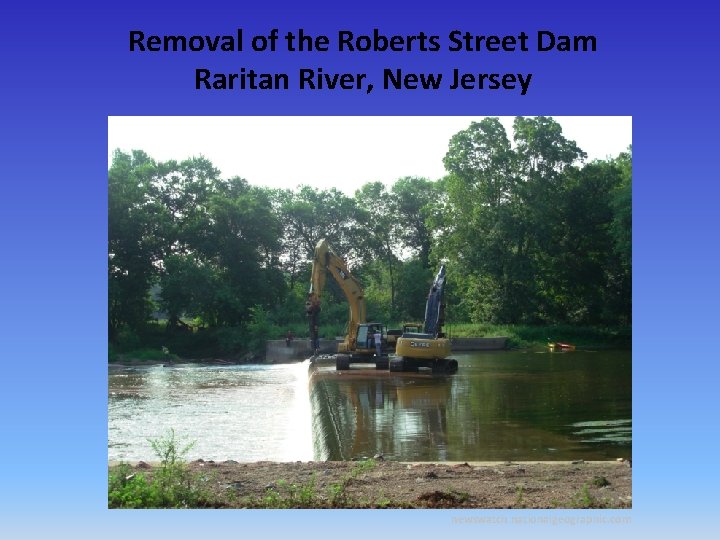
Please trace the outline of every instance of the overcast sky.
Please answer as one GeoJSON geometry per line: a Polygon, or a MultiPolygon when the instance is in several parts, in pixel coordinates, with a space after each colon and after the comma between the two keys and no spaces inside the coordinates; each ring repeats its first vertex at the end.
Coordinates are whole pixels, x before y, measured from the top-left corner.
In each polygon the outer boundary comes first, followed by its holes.
{"type": "MultiPolygon", "coordinates": [[[[336,187],[350,195],[364,183],[379,180],[389,185],[402,176],[420,176],[435,180],[445,175],[442,162],[451,136],[484,117],[293,117],[108,117],[108,161],[116,147],[126,152],[141,148],[157,161],[179,160],[201,155],[209,159],[225,178],[240,176],[255,185],[294,188],[303,183],[322,189],[336,187]]],[[[631,117],[553,117],[562,127],[565,137],[575,141],[588,155],[588,160],[614,157],[631,145],[631,117]]],[[[509,136],[512,141],[512,117],[501,117],[509,136]]]]}

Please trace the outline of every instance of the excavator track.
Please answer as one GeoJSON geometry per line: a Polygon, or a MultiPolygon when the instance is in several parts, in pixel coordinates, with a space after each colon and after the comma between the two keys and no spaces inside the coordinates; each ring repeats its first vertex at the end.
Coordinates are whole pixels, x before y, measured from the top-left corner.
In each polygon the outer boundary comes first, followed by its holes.
{"type": "Polygon", "coordinates": [[[335,358],[336,358],[336,370],[346,370],[350,369],[350,356],[345,354],[337,354],[335,358]]]}
{"type": "Polygon", "coordinates": [[[399,357],[390,358],[389,365],[389,372],[418,372],[420,368],[430,369],[435,374],[449,374],[457,372],[458,368],[457,360],[449,358],[441,359],[434,359],[426,360],[413,358],[399,357]]]}

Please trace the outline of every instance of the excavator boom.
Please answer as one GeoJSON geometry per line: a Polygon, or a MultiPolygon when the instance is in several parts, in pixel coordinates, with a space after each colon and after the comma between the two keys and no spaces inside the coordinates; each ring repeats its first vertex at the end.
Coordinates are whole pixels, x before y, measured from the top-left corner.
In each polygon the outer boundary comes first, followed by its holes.
{"type": "Polygon", "coordinates": [[[444,300],[445,274],[445,266],[441,265],[428,295],[426,307],[424,326],[424,333],[430,334],[434,337],[438,337],[442,332],[442,326],[444,323],[444,300]]]}
{"type": "Polygon", "coordinates": [[[328,273],[333,277],[340,287],[348,301],[349,309],[348,331],[345,340],[339,347],[340,352],[345,352],[355,350],[357,339],[358,325],[366,323],[366,304],[363,289],[358,280],[351,275],[344,260],[336,254],[326,240],[322,239],[317,244],[314,251],[310,290],[306,302],[306,312],[309,318],[310,332],[313,347],[316,351],[319,341],[319,325],[320,297],[324,288],[327,274],[328,273]]]}

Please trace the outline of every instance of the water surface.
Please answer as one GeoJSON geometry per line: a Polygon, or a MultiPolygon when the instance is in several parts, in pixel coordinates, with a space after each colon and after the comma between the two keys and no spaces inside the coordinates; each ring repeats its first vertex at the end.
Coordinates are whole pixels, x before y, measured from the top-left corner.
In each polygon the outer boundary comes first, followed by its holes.
{"type": "Polygon", "coordinates": [[[170,429],[174,429],[179,440],[195,443],[186,456],[190,459],[252,461],[261,460],[312,460],[311,429],[306,364],[231,366],[203,366],[190,364],[171,368],[157,366],[111,372],[109,376],[109,402],[108,451],[110,460],[157,460],[147,439],[161,437],[170,429]]]}
{"type": "Polygon", "coordinates": [[[337,373],[332,366],[319,367],[311,378],[311,396],[313,407],[315,456],[324,459],[349,459],[382,453],[386,458],[405,460],[521,460],[612,459],[631,456],[631,357],[629,352],[608,351],[594,352],[580,351],[565,353],[503,351],[454,354],[460,363],[458,373],[448,376],[434,376],[430,374],[378,374],[370,370],[337,373]]]}
{"type": "Polygon", "coordinates": [[[109,376],[109,458],[113,460],[155,460],[148,438],[156,438],[172,427],[180,437],[196,443],[186,457],[220,460],[231,459],[239,461],[273,460],[348,459],[382,454],[388,459],[429,461],[612,459],[631,456],[631,355],[629,351],[551,353],[543,351],[454,353],[460,364],[456,375],[436,376],[427,373],[397,374],[360,368],[338,373],[331,364],[288,364],[280,365],[151,367],[113,371],[109,376]]]}

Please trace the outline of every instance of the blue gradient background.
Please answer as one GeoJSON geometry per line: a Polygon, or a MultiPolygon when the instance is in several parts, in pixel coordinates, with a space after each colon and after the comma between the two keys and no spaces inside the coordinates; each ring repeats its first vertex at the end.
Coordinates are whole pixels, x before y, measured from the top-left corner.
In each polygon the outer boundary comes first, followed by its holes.
{"type": "Polygon", "coordinates": [[[692,1],[635,8],[627,2],[481,2],[309,3],[137,2],[133,0],[100,8],[89,2],[6,4],[3,10],[1,86],[2,96],[0,230],[2,240],[0,332],[3,364],[0,416],[4,430],[0,450],[0,536],[7,538],[54,538],[249,537],[381,537],[526,538],[637,536],[708,538],[717,527],[717,354],[714,342],[717,313],[717,165],[718,80],[717,7],[692,1]],[[273,115],[307,115],[520,115],[632,115],[634,119],[634,498],[632,511],[403,511],[365,512],[107,511],[106,506],[107,407],[106,372],[106,249],[107,115],[273,115]],[[351,54],[129,54],[128,30],[141,29],[149,33],[228,33],[241,26],[247,33],[297,29],[330,35],[343,28],[365,33],[376,26],[388,34],[427,32],[444,36],[453,29],[502,34],[548,28],[559,33],[596,34],[600,50],[594,54],[351,54]],[[193,90],[193,68],[203,66],[232,72],[243,66],[292,72],[301,66],[374,73],[393,66],[426,71],[448,71],[455,66],[469,71],[534,72],[527,96],[514,92],[380,92],[369,95],[353,92],[212,93],[193,90]],[[631,518],[632,524],[512,524],[512,518],[631,518]],[[452,517],[493,517],[508,520],[506,525],[453,524],[452,517]]]}

